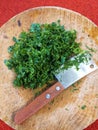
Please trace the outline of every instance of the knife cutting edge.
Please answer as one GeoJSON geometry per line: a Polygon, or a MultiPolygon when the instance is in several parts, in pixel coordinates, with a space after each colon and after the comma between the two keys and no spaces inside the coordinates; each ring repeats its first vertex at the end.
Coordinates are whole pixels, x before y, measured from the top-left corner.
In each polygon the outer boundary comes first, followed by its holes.
{"type": "Polygon", "coordinates": [[[60,73],[55,74],[55,76],[58,80],[58,82],[57,82],[47,90],[40,95],[28,105],[16,112],[14,119],[14,120],[16,124],[20,124],[21,123],[34,114],[44,106],[48,103],[55,97],[59,94],[65,89],[72,85],[72,84],[76,82],[90,73],[96,70],[97,68],[98,70],[98,67],[95,62],[91,59],[86,63],[80,63],[78,71],[75,66],[72,67],[67,70],[61,70],[60,73]]]}

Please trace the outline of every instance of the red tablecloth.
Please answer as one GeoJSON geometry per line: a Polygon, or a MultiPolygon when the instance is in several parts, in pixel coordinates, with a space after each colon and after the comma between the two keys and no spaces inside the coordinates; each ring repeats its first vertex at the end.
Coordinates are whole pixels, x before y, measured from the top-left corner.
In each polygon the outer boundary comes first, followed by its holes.
{"type": "MultiPolygon", "coordinates": [[[[41,6],[58,6],[70,9],[78,12],[82,14],[90,19],[97,25],[98,25],[98,0],[0,0],[0,26],[1,26],[6,22],[12,17],[17,14],[27,9],[36,7],[41,6]]],[[[86,130],[98,130],[98,120],[92,124],[85,129],[86,130]]],[[[2,121],[0,119],[0,130],[12,130],[12,128],[11,128],[2,121]]]]}

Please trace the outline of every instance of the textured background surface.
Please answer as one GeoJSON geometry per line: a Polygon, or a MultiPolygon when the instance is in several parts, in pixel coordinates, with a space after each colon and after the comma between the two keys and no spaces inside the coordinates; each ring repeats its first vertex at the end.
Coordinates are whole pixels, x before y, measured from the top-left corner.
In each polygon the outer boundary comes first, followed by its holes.
{"type": "MultiPolygon", "coordinates": [[[[85,1],[81,0],[48,0],[50,1],[44,0],[20,0],[22,1],[18,0],[0,0],[0,26],[1,26],[6,22],[12,17],[21,12],[27,9],[40,6],[47,6],[45,5],[54,6],[58,6],[70,9],[78,12],[82,14],[90,19],[97,25],[98,25],[98,0],[83,0],[85,1]]],[[[0,130],[12,130],[11,128],[6,125],[5,124],[4,122],[0,121],[0,130]]],[[[98,121],[96,121],[96,122],[87,128],[86,130],[98,130],[98,121]]]]}

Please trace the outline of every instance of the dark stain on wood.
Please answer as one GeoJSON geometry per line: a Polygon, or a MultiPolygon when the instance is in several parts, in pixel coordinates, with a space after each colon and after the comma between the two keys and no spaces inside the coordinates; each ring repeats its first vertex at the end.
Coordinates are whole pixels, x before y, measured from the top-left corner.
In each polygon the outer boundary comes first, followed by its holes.
{"type": "Polygon", "coordinates": [[[8,36],[6,35],[2,36],[6,39],[8,39],[8,36]]]}
{"type": "Polygon", "coordinates": [[[48,111],[49,110],[52,108],[48,107],[48,111]]]}
{"type": "Polygon", "coordinates": [[[19,20],[17,21],[19,28],[21,25],[21,21],[19,20]]]}

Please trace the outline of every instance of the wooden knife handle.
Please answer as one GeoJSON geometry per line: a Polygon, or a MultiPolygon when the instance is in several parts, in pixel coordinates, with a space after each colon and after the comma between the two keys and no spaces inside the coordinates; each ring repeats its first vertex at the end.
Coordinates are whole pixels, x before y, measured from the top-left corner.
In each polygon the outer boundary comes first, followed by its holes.
{"type": "Polygon", "coordinates": [[[17,112],[16,113],[14,119],[15,123],[18,124],[22,123],[24,121],[28,118],[35,113],[45,105],[48,103],[56,96],[61,92],[65,89],[64,88],[60,83],[61,82],[58,82],[56,83],[47,90],[40,95],[33,101],[28,105],[23,108],[17,112]]]}

